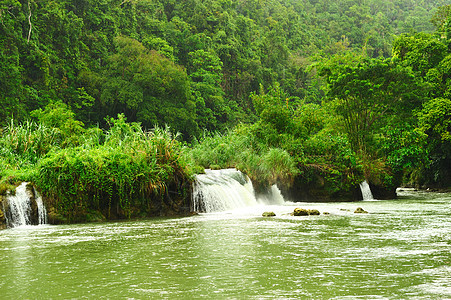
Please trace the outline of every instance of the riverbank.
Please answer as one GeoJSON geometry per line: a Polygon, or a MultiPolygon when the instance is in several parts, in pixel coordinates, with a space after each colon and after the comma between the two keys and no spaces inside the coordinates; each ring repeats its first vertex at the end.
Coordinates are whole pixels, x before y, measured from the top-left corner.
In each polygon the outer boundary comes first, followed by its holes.
{"type": "Polygon", "coordinates": [[[109,120],[109,130],[95,128],[85,129],[61,103],[48,106],[48,111],[40,113],[43,120],[51,116],[66,116],[72,127],[66,129],[64,121],[51,127],[31,122],[17,125],[12,121],[10,126],[1,133],[0,142],[2,151],[9,154],[0,157],[1,174],[0,194],[6,192],[5,186],[11,190],[22,181],[32,182],[43,198],[48,210],[49,222],[53,224],[77,223],[164,216],[187,215],[192,209],[191,196],[195,174],[203,172],[205,168],[237,168],[251,178],[256,195],[265,195],[277,184],[285,198],[291,201],[313,201],[317,202],[356,201],[364,199],[358,185],[367,178],[376,199],[392,199],[396,197],[395,189],[401,173],[396,173],[384,162],[374,163],[372,159],[363,160],[351,148],[345,137],[341,134],[325,131],[313,139],[279,134],[271,144],[266,138],[266,125],[260,122],[253,125],[241,125],[225,134],[206,135],[199,141],[188,144],[167,128],[155,128],[149,131],[144,130],[140,123],[128,123],[123,113],[109,120]]]}

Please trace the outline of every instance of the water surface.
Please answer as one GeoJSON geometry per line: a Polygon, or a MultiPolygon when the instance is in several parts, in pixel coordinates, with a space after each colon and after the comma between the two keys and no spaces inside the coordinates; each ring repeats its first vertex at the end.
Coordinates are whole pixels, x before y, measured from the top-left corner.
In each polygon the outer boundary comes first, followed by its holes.
{"type": "Polygon", "coordinates": [[[224,213],[207,214],[186,218],[59,226],[31,226],[0,231],[0,299],[82,298],[135,299],[149,298],[188,299],[260,299],[264,298],[349,299],[451,299],[451,194],[401,192],[398,200],[324,204],[304,203],[255,207],[224,213]],[[288,215],[295,207],[315,208],[330,215],[295,217],[288,215]],[[261,212],[271,210],[278,215],[273,218],[262,218],[261,212]],[[370,214],[353,214],[357,206],[363,207],[370,214]]]}

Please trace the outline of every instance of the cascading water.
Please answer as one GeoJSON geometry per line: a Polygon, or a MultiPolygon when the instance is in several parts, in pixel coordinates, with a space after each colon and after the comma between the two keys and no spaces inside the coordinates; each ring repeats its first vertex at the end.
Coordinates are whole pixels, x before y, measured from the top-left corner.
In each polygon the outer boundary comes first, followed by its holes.
{"type": "Polygon", "coordinates": [[[26,188],[27,183],[23,182],[21,185],[16,188],[15,195],[11,195],[7,196],[8,214],[7,212],[6,217],[7,227],[15,227],[23,225],[30,225],[30,219],[29,219],[31,211],[31,207],[28,194],[26,188]]]}
{"type": "Polygon", "coordinates": [[[363,200],[374,200],[370,187],[367,181],[366,180],[361,183],[360,182],[360,187],[362,194],[363,200]]]}
{"type": "Polygon", "coordinates": [[[29,225],[35,225],[46,224],[47,213],[41,197],[33,187],[32,191],[27,189],[28,182],[24,182],[16,188],[15,195],[8,195],[6,198],[6,206],[4,205],[5,214],[7,227],[15,227],[29,225]]]}
{"type": "Polygon", "coordinates": [[[280,190],[276,184],[275,184],[271,186],[271,187],[267,192],[266,194],[260,195],[258,197],[257,201],[264,204],[269,205],[283,205],[285,202],[280,190]]]}
{"type": "Polygon", "coordinates": [[[197,175],[194,186],[193,197],[193,211],[204,212],[210,213],[214,212],[231,210],[250,206],[254,206],[258,204],[254,194],[252,183],[249,178],[236,169],[211,170],[207,169],[204,174],[197,175]]]}
{"type": "Polygon", "coordinates": [[[38,220],[38,225],[48,224],[47,223],[47,212],[45,207],[41,196],[36,189],[34,189],[36,204],[37,204],[38,220]]]}

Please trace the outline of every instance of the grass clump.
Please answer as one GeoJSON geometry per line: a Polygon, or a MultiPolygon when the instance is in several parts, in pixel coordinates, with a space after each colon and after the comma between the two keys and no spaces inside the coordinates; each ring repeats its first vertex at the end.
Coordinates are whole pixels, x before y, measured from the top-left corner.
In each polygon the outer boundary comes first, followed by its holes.
{"type": "Polygon", "coordinates": [[[139,123],[127,123],[125,116],[121,114],[115,119],[108,120],[110,128],[104,131],[98,128],[84,129],[81,122],[73,120],[73,116],[64,104],[52,104],[44,110],[35,112],[40,122],[28,121],[19,124],[12,121],[1,131],[0,140],[0,194],[12,189],[21,181],[32,181],[41,192],[54,217],[62,222],[75,222],[88,221],[94,216],[99,220],[99,213],[108,219],[139,217],[172,213],[177,214],[184,207],[189,207],[191,173],[182,157],[183,147],[178,135],[173,135],[168,128],[157,127],[150,131],[144,131],[139,123]],[[62,122],[61,117],[68,119],[68,123],[62,122]]]}
{"type": "Polygon", "coordinates": [[[202,139],[194,143],[193,147],[187,154],[192,165],[198,168],[209,168],[213,169],[224,168],[236,168],[247,174],[253,182],[256,189],[264,189],[271,185],[282,182],[288,184],[293,176],[298,172],[295,161],[291,155],[284,149],[271,147],[266,143],[260,142],[256,136],[252,133],[253,128],[245,125],[241,125],[233,130],[230,130],[225,134],[216,133],[212,134],[205,134],[202,139]]]}
{"type": "Polygon", "coordinates": [[[104,144],[89,138],[91,142],[81,146],[68,148],[50,153],[37,164],[38,171],[34,179],[36,184],[59,213],[67,217],[70,222],[81,221],[91,211],[100,211],[107,219],[124,218],[157,215],[171,211],[176,213],[181,206],[189,206],[185,202],[189,191],[190,173],[181,158],[182,144],[170,133],[169,128],[164,129],[156,128],[152,131],[148,132],[143,131],[138,123],[127,123],[124,115],[119,115],[118,119],[111,119],[111,128],[104,134],[104,144]]]}

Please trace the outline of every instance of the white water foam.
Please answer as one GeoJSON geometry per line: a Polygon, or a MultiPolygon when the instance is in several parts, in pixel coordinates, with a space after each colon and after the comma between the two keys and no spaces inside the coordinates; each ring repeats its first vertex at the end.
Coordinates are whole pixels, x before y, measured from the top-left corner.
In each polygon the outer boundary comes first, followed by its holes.
{"type": "Polygon", "coordinates": [[[33,221],[31,220],[32,208],[31,202],[33,197],[32,192],[27,191],[27,182],[23,182],[16,188],[15,195],[9,195],[6,197],[7,207],[8,212],[5,214],[7,226],[8,228],[16,227],[32,225],[39,225],[47,223],[47,213],[41,197],[35,189],[34,191],[35,196],[34,199],[36,202],[38,218],[38,224],[32,224],[33,221]]]}
{"type": "Polygon", "coordinates": [[[234,169],[211,170],[207,169],[204,174],[200,174],[196,176],[193,193],[193,211],[211,213],[225,211],[236,210],[248,207],[254,207],[263,204],[283,204],[284,202],[282,195],[276,185],[272,186],[269,194],[256,199],[254,189],[251,180],[245,175],[238,170],[234,169]]]}
{"type": "Polygon", "coordinates": [[[363,200],[368,201],[375,200],[373,196],[369,185],[367,181],[366,180],[361,183],[360,184],[360,188],[362,193],[363,199],[363,200]]]}
{"type": "Polygon", "coordinates": [[[36,202],[38,210],[38,225],[42,225],[47,224],[47,212],[41,196],[36,189],[34,189],[35,197],[36,202]]]}
{"type": "Polygon", "coordinates": [[[29,195],[27,194],[26,187],[27,183],[24,182],[16,188],[15,195],[8,195],[6,199],[8,203],[9,211],[10,212],[9,217],[6,218],[8,228],[9,227],[15,227],[27,225],[31,225],[30,218],[31,208],[29,195]]]}

